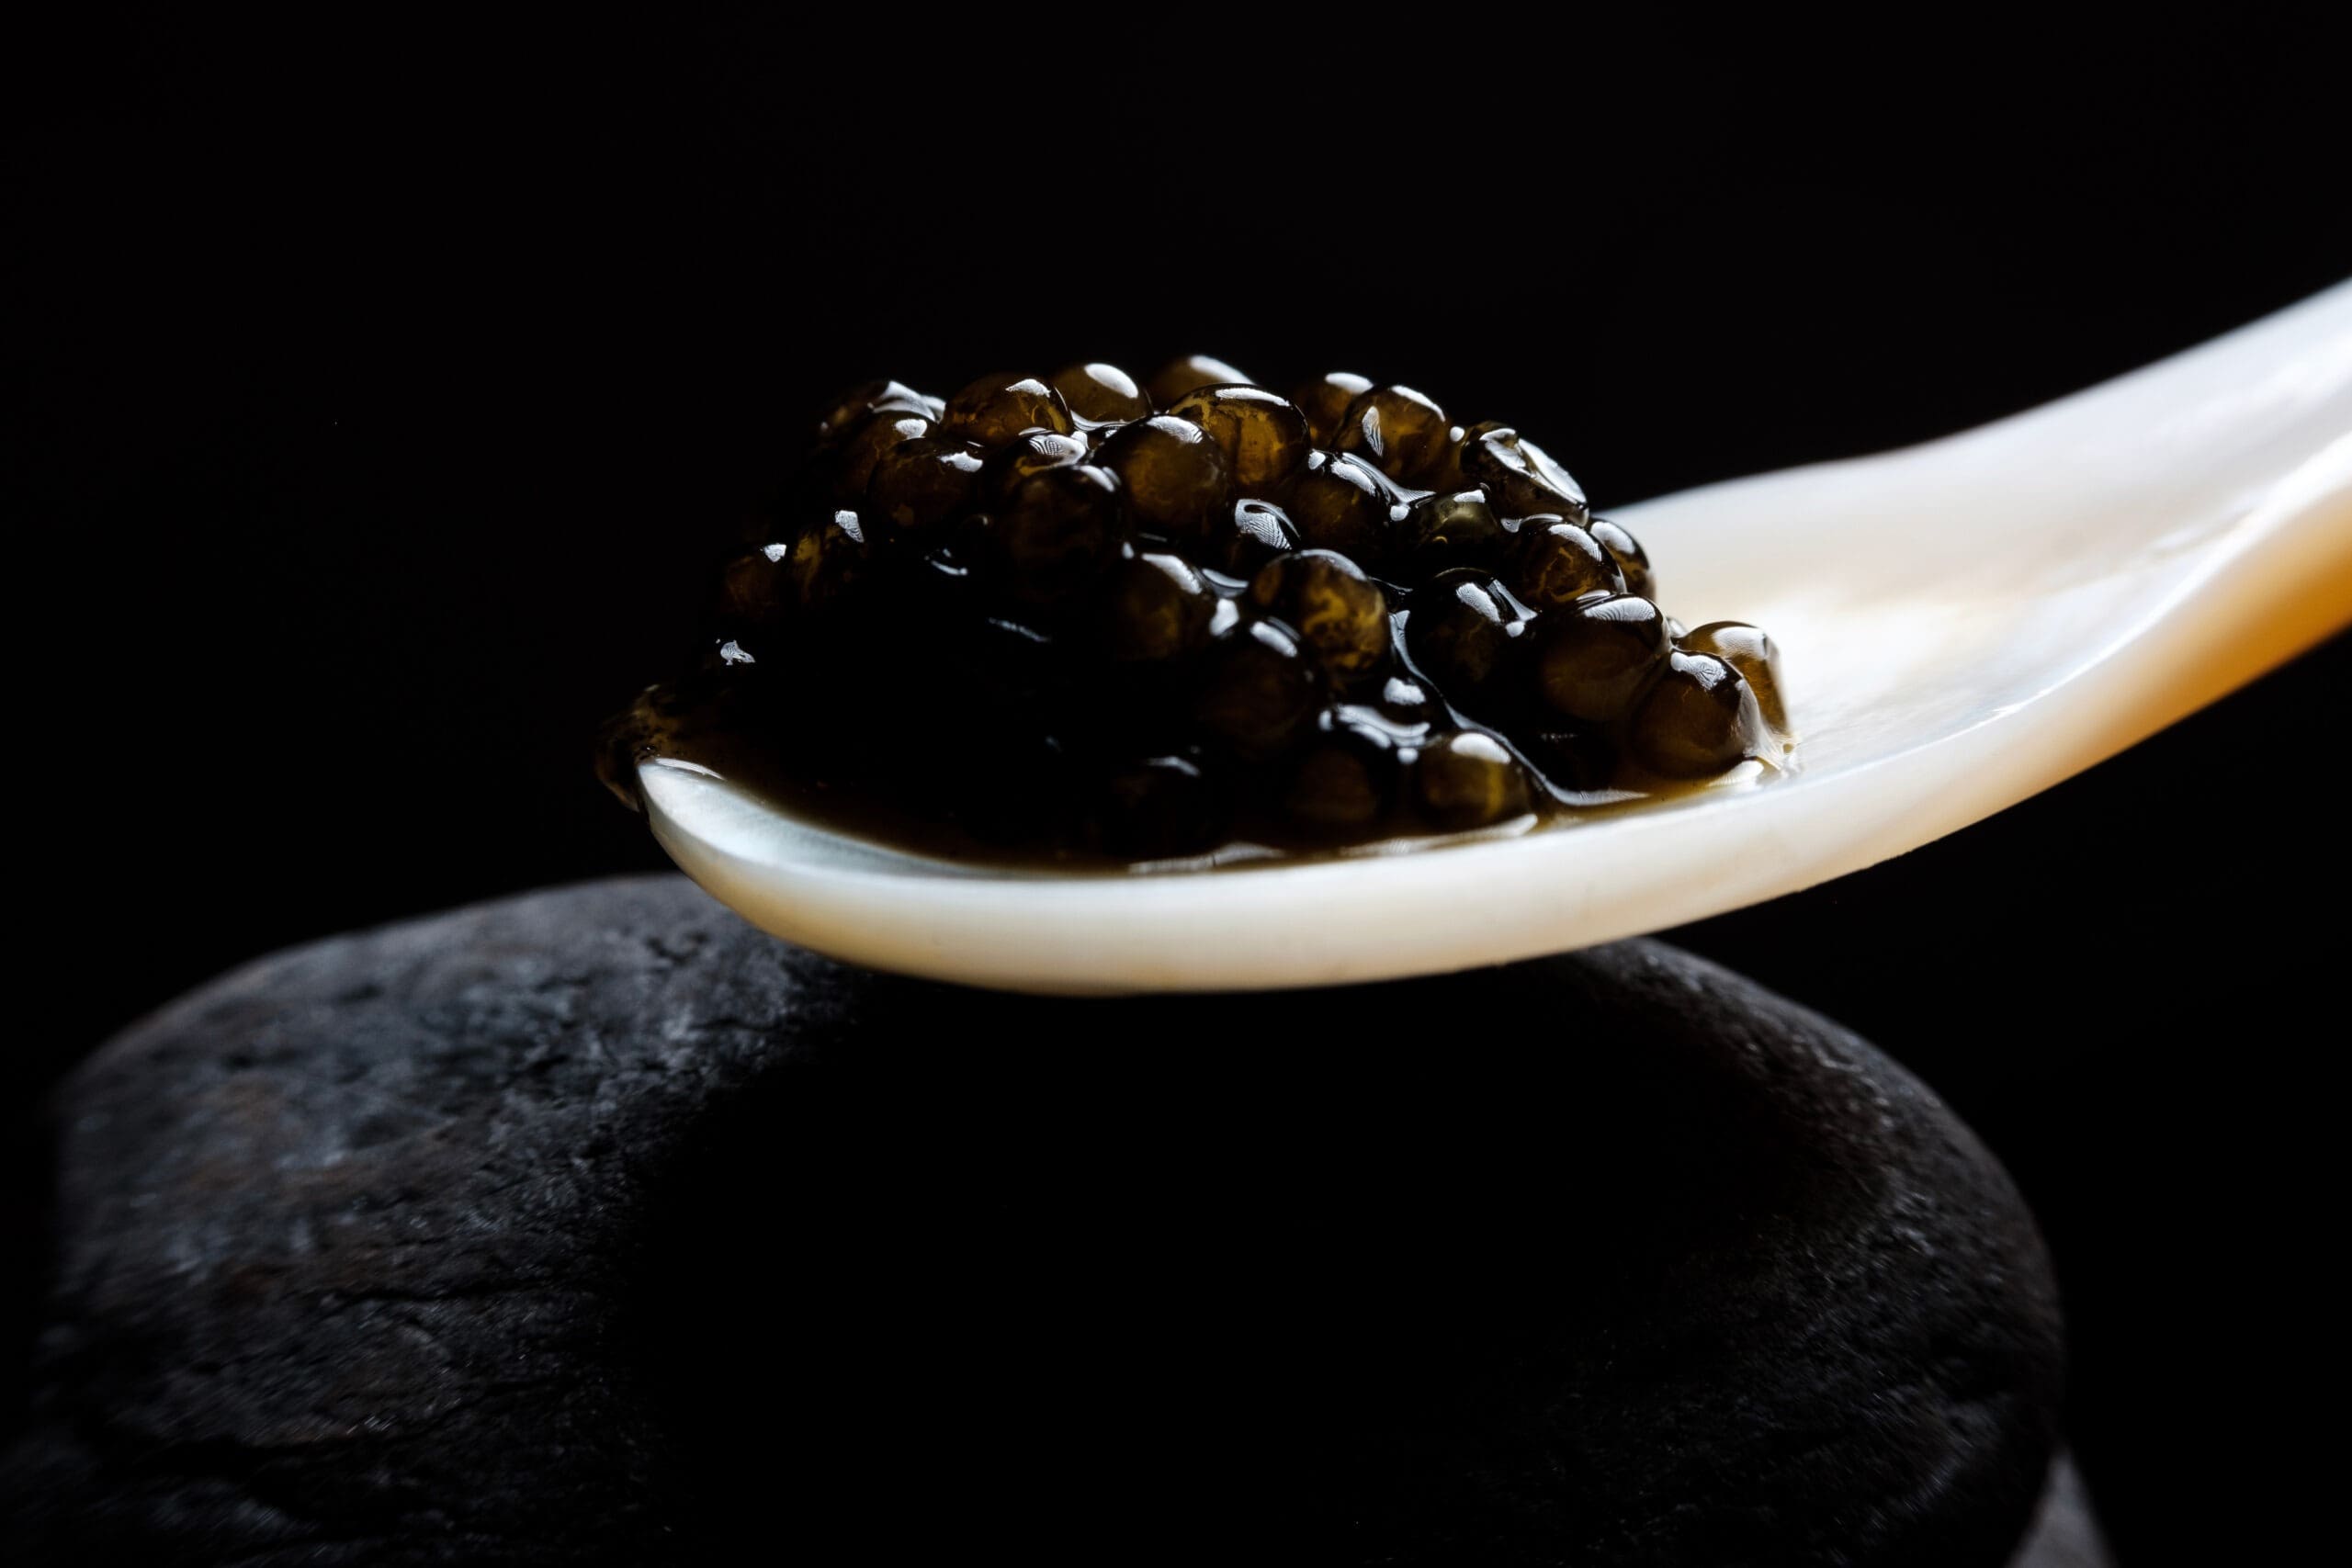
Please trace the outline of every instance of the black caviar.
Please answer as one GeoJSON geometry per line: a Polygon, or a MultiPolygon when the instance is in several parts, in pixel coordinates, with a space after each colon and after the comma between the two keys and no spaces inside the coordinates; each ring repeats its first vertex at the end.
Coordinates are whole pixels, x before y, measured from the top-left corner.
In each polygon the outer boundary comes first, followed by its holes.
{"type": "Polygon", "coordinates": [[[1426,393],[1335,371],[1276,394],[1222,362],[1195,355],[1139,378],[1103,362],[982,376],[944,399],[876,380],[827,404],[764,537],[719,570],[710,634],[697,669],[648,693],[607,734],[607,782],[632,795],[636,762],[659,755],[696,761],[858,829],[939,852],[1127,862],[1197,856],[1233,844],[1309,851],[1404,836],[1513,827],[1673,791],[1789,750],[1775,646],[1758,627],[1721,621],[1687,632],[1658,607],[1648,557],[1623,527],[1596,515],[1566,468],[1514,425],[1459,422],[1426,393]]]}

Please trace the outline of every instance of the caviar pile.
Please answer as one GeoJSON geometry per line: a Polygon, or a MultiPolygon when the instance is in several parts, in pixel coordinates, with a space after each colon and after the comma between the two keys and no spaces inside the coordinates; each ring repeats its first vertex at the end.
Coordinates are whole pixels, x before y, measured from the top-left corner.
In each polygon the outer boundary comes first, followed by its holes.
{"type": "Polygon", "coordinates": [[[651,751],[700,755],[870,831],[930,847],[1131,860],[1188,856],[1237,841],[1300,849],[1490,828],[1660,792],[1783,750],[1771,641],[1736,622],[1686,629],[1657,608],[1647,558],[1625,530],[1594,515],[1567,471],[1510,425],[1456,423],[1421,392],[1336,372],[1277,396],[1221,362],[1193,356],[1138,382],[1110,365],[1077,364],[1049,378],[986,376],[943,400],[891,381],[859,388],[821,413],[813,451],[772,526],[724,568],[710,651],[695,676],[648,694],[609,760],[617,773],[651,751]]]}

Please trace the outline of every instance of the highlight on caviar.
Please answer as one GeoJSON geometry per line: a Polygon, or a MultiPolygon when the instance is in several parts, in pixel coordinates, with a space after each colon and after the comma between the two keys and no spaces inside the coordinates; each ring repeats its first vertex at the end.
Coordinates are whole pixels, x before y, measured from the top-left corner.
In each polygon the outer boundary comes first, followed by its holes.
{"type": "Polygon", "coordinates": [[[1770,636],[1740,622],[1686,627],[1661,608],[1648,557],[1626,529],[1595,514],[1568,470],[1512,424],[1460,422],[1423,392],[1334,371],[1275,393],[1223,361],[1191,355],[1140,380],[1107,363],[978,378],[944,399],[891,380],[861,386],[823,407],[760,522],[718,570],[707,637],[691,669],[647,691],[605,734],[604,776],[632,805],[639,761],[687,760],[824,823],[929,854],[1076,865],[1319,853],[1394,840],[1516,832],[1684,793],[1750,763],[1783,767],[1792,746],[1770,636]]]}

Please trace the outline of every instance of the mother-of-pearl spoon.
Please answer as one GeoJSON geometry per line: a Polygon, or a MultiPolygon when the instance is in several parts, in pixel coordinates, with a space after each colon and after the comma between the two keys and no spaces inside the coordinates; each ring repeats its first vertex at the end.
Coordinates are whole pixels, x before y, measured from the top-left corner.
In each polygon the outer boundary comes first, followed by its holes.
{"type": "Polygon", "coordinates": [[[1645,542],[1674,610],[1690,626],[1732,617],[1769,627],[1781,648],[1799,767],[1766,777],[1740,776],[1672,801],[1504,838],[1221,871],[1068,874],[952,863],[904,854],[803,821],[709,773],[654,761],[639,770],[654,833],[684,871],[756,926],[820,952],[878,968],[1001,988],[1046,992],[1128,992],[1314,986],[1438,972],[1555,953],[1673,925],[1810,886],[1941,837],[2079,772],[2263,672],[2352,620],[2352,283],[2187,353],[2021,416],[1905,451],[1723,483],[1614,512],[1645,542]]]}

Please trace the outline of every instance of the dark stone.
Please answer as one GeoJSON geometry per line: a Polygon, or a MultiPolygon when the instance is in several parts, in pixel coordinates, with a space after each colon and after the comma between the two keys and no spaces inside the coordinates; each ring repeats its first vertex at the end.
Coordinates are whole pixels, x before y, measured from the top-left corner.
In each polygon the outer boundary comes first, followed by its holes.
{"type": "Polygon", "coordinates": [[[983,995],[849,971],[762,937],[675,878],[558,890],[322,942],[257,963],[182,999],[98,1052],[60,1091],[56,1287],[41,1316],[28,1425],[6,1459],[0,1558],[14,1562],[658,1562],[760,1554],[816,1564],[1004,1555],[1035,1562],[1996,1564],[2018,1541],[2051,1461],[2061,1332],[2043,1251],[2009,1181],[1921,1085],[1850,1033],[1703,962],[1647,942],[1450,979],[1265,997],[1070,1002],[983,995]]]}

